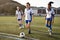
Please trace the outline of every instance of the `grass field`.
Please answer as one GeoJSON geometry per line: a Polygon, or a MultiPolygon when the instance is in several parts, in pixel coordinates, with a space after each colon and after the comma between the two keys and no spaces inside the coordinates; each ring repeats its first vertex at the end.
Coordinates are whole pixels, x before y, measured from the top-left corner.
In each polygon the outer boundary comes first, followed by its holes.
{"type": "MultiPolygon", "coordinates": [[[[60,17],[55,17],[55,21],[53,25],[53,32],[52,36],[49,36],[48,34],[47,27],[45,27],[45,18],[43,17],[34,17],[34,20],[33,18],[34,21],[33,20],[31,26],[32,32],[33,33],[29,35],[27,32],[27,29],[26,28],[22,29],[19,29],[19,25],[18,24],[15,16],[0,16],[0,32],[11,34],[19,35],[20,32],[24,31],[27,37],[35,38],[41,40],[60,40],[60,17]]],[[[0,40],[5,40],[5,38],[0,38],[0,40]]],[[[10,39],[6,38],[6,40],[8,40],[10,39]]],[[[23,23],[25,24],[24,21],[23,23]]],[[[11,39],[10,40],[14,40],[12,39],[11,39]]]]}

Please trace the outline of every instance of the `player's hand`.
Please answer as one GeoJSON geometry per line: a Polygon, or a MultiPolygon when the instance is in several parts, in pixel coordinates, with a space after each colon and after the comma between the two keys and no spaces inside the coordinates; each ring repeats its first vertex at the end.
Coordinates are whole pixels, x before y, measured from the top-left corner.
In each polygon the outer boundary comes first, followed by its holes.
{"type": "Polygon", "coordinates": [[[45,19],[46,21],[46,16],[45,19]]]}

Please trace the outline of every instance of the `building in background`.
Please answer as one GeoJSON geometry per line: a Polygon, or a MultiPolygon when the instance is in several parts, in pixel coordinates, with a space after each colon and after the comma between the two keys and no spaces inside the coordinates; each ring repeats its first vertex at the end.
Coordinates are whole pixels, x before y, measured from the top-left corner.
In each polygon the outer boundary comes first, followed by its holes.
{"type": "MultiPolygon", "coordinates": [[[[44,16],[46,13],[46,9],[45,11],[46,7],[31,7],[33,10],[35,16],[44,16]]],[[[54,10],[56,15],[59,15],[60,13],[60,7],[58,8],[52,7],[54,10]]]]}
{"type": "Polygon", "coordinates": [[[34,15],[38,15],[38,8],[36,7],[31,7],[33,11],[34,15]]]}

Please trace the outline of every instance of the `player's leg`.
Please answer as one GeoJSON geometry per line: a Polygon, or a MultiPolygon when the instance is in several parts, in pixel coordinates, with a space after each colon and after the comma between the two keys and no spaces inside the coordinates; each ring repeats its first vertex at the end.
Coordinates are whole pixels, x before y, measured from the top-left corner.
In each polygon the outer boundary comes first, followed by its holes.
{"type": "Polygon", "coordinates": [[[28,34],[32,34],[31,33],[30,22],[27,27],[28,27],[28,34]]]}
{"type": "Polygon", "coordinates": [[[22,22],[20,22],[22,26],[20,27],[24,28],[23,21],[22,23],[23,20],[20,21],[22,22]]]}
{"type": "Polygon", "coordinates": [[[18,19],[19,27],[20,25],[19,29],[21,29],[23,24],[22,23],[22,19],[18,19]]]}
{"type": "Polygon", "coordinates": [[[50,18],[49,23],[49,35],[53,34],[52,33],[52,18],[50,18]]]}
{"type": "Polygon", "coordinates": [[[50,29],[51,29],[50,21],[49,20],[51,19],[47,18],[46,21],[46,26],[48,29],[49,35],[51,35],[50,29]]]}
{"type": "Polygon", "coordinates": [[[28,26],[28,34],[31,34],[30,22],[29,21],[27,28],[28,26]]]}
{"type": "Polygon", "coordinates": [[[49,21],[49,27],[51,31],[52,29],[52,21],[49,21]]]}
{"type": "Polygon", "coordinates": [[[52,21],[49,21],[49,35],[52,35],[52,21]]]}
{"type": "Polygon", "coordinates": [[[26,27],[28,30],[28,34],[32,33],[31,32],[31,28],[30,27],[31,21],[30,20],[26,20],[26,27]]]}
{"type": "Polygon", "coordinates": [[[50,26],[50,21],[48,19],[47,22],[46,27],[48,27],[48,32],[49,32],[51,27],[50,26]]]}
{"type": "Polygon", "coordinates": [[[48,25],[48,19],[46,19],[46,27],[50,27],[48,25]]]}
{"type": "Polygon", "coordinates": [[[52,19],[52,25],[54,22],[54,16],[52,19]]]}

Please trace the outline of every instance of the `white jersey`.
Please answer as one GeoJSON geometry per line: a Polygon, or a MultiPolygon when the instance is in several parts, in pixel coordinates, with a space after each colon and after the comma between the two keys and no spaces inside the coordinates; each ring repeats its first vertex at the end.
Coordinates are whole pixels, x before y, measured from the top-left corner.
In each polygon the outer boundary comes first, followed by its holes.
{"type": "Polygon", "coordinates": [[[55,13],[53,9],[52,7],[50,11],[47,10],[49,9],[46,9],[46,15],[47,13],[46,18],[51,18],[53,13],[54,15],[55,13]]]}
{"type": "Polygon", "coordinates": [[[22,19],[21,14],[23,13],[17,10],[16,11],[17,19],[22,19]]]}
{"type": "Polygon", "coordinates": [[[31,20],[31,15],[29,14],[33,14],[32,8],[29,9],[25,8],[25,13],[24,11],[25,15],[25,20],[31,20]]]}

